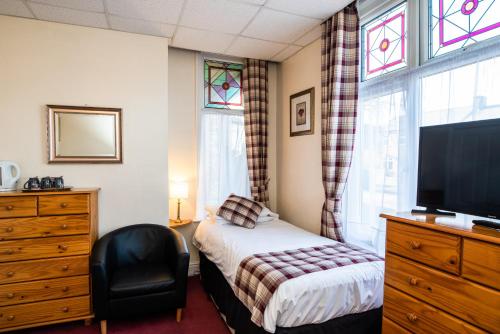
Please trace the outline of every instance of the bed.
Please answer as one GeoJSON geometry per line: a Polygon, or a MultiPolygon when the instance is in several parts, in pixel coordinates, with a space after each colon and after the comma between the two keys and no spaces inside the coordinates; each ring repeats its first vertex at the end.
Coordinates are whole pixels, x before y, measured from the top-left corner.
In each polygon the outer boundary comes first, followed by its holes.
{"type": "Polygon", "coordinates": [[[283,282],[275,291],[265,309],[261,326],[257,326],[250,319],[251,313],[234,293],[238,268],[243,259],[253,254],[265,252],[276,252],[304,247],[335,245],[337,242],[306,231],[279,219],[257,224],[254,229],[247,229],[232,224],[220,218],[214,218],[201,222],[194,235],[193,244],[200,250],[200,271],[203,284],[229,325],[239,334],[276,333],[280,334],[317,333],[380,333],[383,293],[384,261],[359,263],[337,268],[308,274],[283,282]]]}

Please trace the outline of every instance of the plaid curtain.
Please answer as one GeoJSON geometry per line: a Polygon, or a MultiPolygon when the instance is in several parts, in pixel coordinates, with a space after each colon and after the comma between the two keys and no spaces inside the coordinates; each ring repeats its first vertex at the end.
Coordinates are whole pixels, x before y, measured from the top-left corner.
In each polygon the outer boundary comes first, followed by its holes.
{"type": "Polygon", "coordinates": [[[322,24],[321,54],[322,124],[322,171],[325,200],[322,210],[321,229],[321,235],[339,241],[343,243],[341,213],[341,200],[351,164],[356,125],[359,75],[359,19],[356,5],[353,3],[322,24]]]}
{"type": "Polygon", "coordinates": [[[251,59],[246,59],[244,64],[243,75],[244,112],[246,144],[248,167],[252,197],[255,201],[264,202],[267,207],[269,203],[268,191],[267,187],[268,183],[267,170],[267,127],[268,123],[267,119],[268,109],[268,65],[266,61],[251,59]]]}

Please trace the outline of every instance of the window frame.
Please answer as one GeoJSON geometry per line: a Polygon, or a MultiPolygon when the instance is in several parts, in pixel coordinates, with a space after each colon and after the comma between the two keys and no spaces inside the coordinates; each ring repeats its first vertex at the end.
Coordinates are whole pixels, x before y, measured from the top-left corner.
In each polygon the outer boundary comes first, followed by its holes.
{"type": "Polygon", "coordinates": [[[446,61],[455,58],[459,53],[468,52],[472,52],[475,50],[480,50],[500,41],[500,36],[493,37],[446,53],[435,57],[431,57],[429,45],[430,45],[430,36],[431,28],[430,15],[429,11],[432,0],[415,0],[419,2],[420,12],[425,14],[420,17],[421,22],[419,32],[421,36],[419,46],[420,60],[420,66],[437,61],[446,61]]]}
{"type": "MultiPolygon", "coordinates": [[[[361,83],[374,82],[381,78],[385,78],[397,75],[402,72],[407,71],[416,66],[419,62],[419,55],[415,52],[419,34],[418,30],[418,16],[419,9],[415,1],[411,0],[389,0],[378,4],[371,8],[365,7],[360,9],[367,12],[360,15],[360,28],[376,19],[380,16],[405,2],[407,6],[407,28],[406,32],[407,36],[407,66],[392,71],[372,78],[362,80],[361,83]],[[418,15],[414,16],[415,11],[418,15]]],[[[363,36],[360,36],[361,47],[360,50],[360,58],[364,57],[364,40],[363,36]]],[[[360,67],[362,61],[364,64],[364,59],[360,59],[360,67]]],[[[360,70],[364,70],[362,67],[360,70]]]]}
{"type": "MultiPolygon", "coordinates": [[[[236,109],[222,108],[215,108],[205,107],[205,91],[204,87],[205,77],[204,79],[205,60],[220,62],[226,62],[244,65],[244,60],[238,57],[224,56],[208,53],[203,53],[201,52],[197,54],[196,65],[196,72],[197,76],[196,80],[197,96],[198,101],[197,104],[199,112],[204,113],[221,113],[239,115],[243,115],[245,100],[244,102],[243,89],[241,91],[243,103],[242,102],[243,108],[240,110],[236,109]]],[[[242,81],[243,84],[243,78],[242,81]]]]}
{"type": "MultiPolygon", "coordinates": [[[[497,43],[500,41],[500,36],[493,37],[489,39],[463,47],[435,57],[430,57],[429,48],[429,37],[430,31],[429,8],[432,0],[389,0],[382,3],[373,0],[364,2],[360,6],[360,27],[375,19],[379,16],[406,1],[407,5],[407,66],[378,76],[370,79],[360,80],[361,87],[392,78],[399,77],[401,73],[408,72],[418,67],[427,65],[431,63],[451,60],[461,53],[468,52],[473,52],[497,43]]],[[[360,49],[360,57],[364,56],[362,46],[360,49]]],[[[363,70],[360,61],[360,71],[363,70]]],[[[361,35],[360,42],[364,42],[361,35]]]]}

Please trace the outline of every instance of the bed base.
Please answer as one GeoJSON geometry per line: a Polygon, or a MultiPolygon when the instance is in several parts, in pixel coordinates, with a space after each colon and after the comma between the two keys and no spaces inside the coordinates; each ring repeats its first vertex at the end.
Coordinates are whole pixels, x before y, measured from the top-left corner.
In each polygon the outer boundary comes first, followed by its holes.
{"type": "MultiPolygon", "coordinates": [[[[200,254],[200,276],[204,289],[212,298],[218,308],[220,313],[224,315],[226,323],[234,330],[236,334],[269,334],[263,328],[256,325],[251,321],[251,313],[235,295],[232,289],[227,281],[216,265],[209,260],[201,251],[200,254]]],[[[381,333],[382,321],[382,306],[380,308],[357,314],[353,314],[347,315],[318,324],[313,324],[287,328],[281,327],[277,327],[275,334],[377,334],[381,333]]]]}

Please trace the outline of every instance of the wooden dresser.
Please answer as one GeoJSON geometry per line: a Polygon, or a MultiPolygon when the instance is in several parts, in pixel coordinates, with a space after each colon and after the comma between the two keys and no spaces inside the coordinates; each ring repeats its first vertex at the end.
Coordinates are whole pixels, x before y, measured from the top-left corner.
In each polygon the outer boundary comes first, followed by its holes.
{"type": "Polygon", "coordinates": [[[83,320],[88,324],[93,316],[90,297],[89,258],[91,249],[97,235],[97,199],[98,189],[77,189],[71,191],[59,192],[22,193],[18,192],[0,193],[0,332],[68,321],[83,320]]]}
{"type": "Polygon", "coordinates": [[[456,218],[406,214],[398,215],[383,215],[387,221],[385,284],[384,290],[383,333],[500,333],[500,233],[494,230],[472,226],[465,216],[458,214],[456,218]]]}

